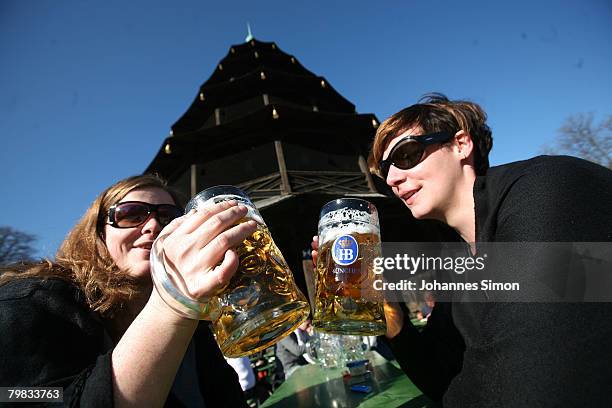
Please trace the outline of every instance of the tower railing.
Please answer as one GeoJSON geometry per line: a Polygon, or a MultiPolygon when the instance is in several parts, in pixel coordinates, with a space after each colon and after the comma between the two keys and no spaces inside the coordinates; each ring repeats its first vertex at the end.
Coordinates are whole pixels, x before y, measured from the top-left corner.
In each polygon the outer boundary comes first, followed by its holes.
{"type": "MultiPolygon", "coordinates": [[[[290,170],[287,172],[291,188],[291,194],[308,193],[314,192],[321,193],[348,194],[352,193],[357,194],[372,193],[373,191],[369,188],[366,176],[361,172],[329,171],[302,171],[290,170]]],[[[280,171],[238,184],[238,187],[242,189],[254,200],[282,195],[281,189],[282,183],[280,171]]]]}

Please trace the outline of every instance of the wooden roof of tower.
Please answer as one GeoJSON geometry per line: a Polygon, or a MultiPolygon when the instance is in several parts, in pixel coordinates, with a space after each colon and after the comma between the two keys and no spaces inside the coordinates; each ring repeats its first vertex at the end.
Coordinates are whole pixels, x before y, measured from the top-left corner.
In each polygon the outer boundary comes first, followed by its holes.
{"type": "MultiPolygon", "coordinates": [[[[356,114],[354,105],[337,92],[324,77],[315,75],[300,64],[296,57],[285,53],[274,42],[263,42],[252,39],[246,43],[232,46],[225,57],[220,61],[210,78],[200,87],[190,106],[180,119],[173,125],[171,135],[164,142],[146,172],[156,172],[173,182],[191,164],[236,151],[237,146],[259,145],[267,142],[281,139],[292,143],[309,145],[323,143],[322,152],[357,154],[366,154],[378,121],[373,114],[356,114]]],[[[371,187],[363,192],[375,192],[371,187]]]]}
{"type": "Polygon", "coordinates": [[[324,77],[316,75],[304,67],[297,58],[284,52],[274,42],[262,42],[253,38],[243,44],[232,46],[207,81],[201,85],[188,109],[172,126],[171,136],[167,137],[145,172],[161,174],[173,186],[191,196],[212,185],[233,184],[247,192],[264,217],[276,243],[285,257],[302,289],[306,287],[303,269],[308,267],[308,262],[302,264],[302,250],[308,249],[312,236],[316,233],[319,210],[325,202],[344,196],[363,197],[376,205],[379,210],[382,237],[384,241],[421,241],[452,240],[447,231],[414,220],[400,201],[394,198],[385,184],[371,176],[366,167],[365,159],[379,121],[373,114],[358,114],[353,104],[337,92],[324,77]]]}

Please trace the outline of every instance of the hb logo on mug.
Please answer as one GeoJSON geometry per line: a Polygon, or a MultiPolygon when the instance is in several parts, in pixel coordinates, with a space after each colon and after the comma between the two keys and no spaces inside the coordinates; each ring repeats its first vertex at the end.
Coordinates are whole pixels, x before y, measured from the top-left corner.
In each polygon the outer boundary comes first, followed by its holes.
{"type": "Polygon", "coordinates": [[[332,256],[335,263],[342,266],[346,266],[350,265],[356,261],[358,257],[358,244],[356,240],[353,236],[349,235],[343,235],[336,238],[332,246],[332,256]]]}

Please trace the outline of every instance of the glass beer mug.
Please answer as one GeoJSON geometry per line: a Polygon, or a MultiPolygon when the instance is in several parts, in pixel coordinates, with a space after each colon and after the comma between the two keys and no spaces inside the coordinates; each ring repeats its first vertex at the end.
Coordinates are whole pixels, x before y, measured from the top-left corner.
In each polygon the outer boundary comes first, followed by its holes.
{"type": "Polygon", "coordinates": [[[180,292],[167,275],[166,271],[159,267],[163,254],[160,250],[161,244],[156,241],[151,254],[153,280],[162,297],[173,309],[187,317],[212,321],[213,332],[221,350],[226,357],[239,357],[249,355],[270,346],[294,330],[308,317],[310,310],[307,300],[297,287],[292,274],[284,258],[274,242],[266,225],[258,211],[244,192],[234,186],[218,186],[204,190],[191,199],[186,208],[185,212],[229,200],[236,201],[248,207],[248,213],[240,222],[256,220],[258,229],[235,250],[239,258],[239,269],[225,288],[205,302],[191,298],[180,292]]]}
{"type": "Polygon", "coordinates": [[[373,286],[375,275],[373,269],[373,258],[381,256],[380,232],[377,211],[374,205],[364,200],[351,198],[345,198],[332,201],[324,205],[321,211],[318,227],[319,241],[318,257],[315,272],[315,284],[316,290],[313,321],[313,326],[320,331],[339,334],[380,335],[386,333],[386,326],[383,307],[384,299],[382,292],[375,290],[373,286]]]}

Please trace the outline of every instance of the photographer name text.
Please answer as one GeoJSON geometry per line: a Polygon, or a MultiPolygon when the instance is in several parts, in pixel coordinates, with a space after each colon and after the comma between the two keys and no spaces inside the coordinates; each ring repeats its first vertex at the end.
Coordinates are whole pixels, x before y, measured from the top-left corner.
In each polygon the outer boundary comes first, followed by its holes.
{"type": "Polygon", "coordinates": [[[408,290],[445,291],[474,291],[478,290],[497,291],[520,291],[520,286],[518,282],[496,282],[489,279],[485,279],[478,282],[439,282],[435,280],[430,281],[426,280],[414,281],[405,279],[397,282],[386,282],[381,279],[373,281],[373,288],[378,291],[403,291],[408,290]]]}

